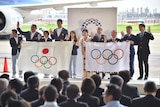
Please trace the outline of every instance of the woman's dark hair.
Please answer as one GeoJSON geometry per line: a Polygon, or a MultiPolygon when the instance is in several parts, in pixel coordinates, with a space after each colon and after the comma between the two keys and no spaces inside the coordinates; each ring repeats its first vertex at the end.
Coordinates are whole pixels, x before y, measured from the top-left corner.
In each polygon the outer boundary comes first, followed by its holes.
{"type": "Polygon", "coordinates": [[[69,42],[70,40],[71,42],[71,33],[75,34],[74,35],[74,42],[77,42],[76,32],[75,31],[71,31],[70,34],[69,42]]]}

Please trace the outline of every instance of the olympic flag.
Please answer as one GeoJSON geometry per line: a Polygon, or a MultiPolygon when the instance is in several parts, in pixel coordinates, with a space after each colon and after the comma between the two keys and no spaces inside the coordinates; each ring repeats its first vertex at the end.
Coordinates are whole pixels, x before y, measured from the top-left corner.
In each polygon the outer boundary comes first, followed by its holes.
{"type": "Polygon", "coordinates": [[[47,74],[51,74],[56,75],[58,71],[63,69],[67,70],[69,69],[69,65],[73,43],[71,42],[35,42],[24,42],[23,40],[22,45],[22,46],[20,54],[17,65],[18,65],[18,69],[21,70],[26,71],[31,70],[35,72],[47,74]]]}
{"type": "Polygon", "coordinates": [[[108,72],[117,72],[123,70],[129,70],[129,61],[130,47],[130,43],[128,42],[122,42],[108,43],[104,43],[88,42],[86,45],[86,67],[87,71],[91,71],[108,72]]]}

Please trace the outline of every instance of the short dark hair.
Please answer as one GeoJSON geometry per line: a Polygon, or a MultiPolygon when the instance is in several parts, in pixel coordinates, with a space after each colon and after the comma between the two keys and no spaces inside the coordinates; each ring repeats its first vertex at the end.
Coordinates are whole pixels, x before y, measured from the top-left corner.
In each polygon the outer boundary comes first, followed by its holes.
{"type": "Polygon", "coordinates": [[[63,23],[63,20],[62,19],[58,19],[57,22],[59,22],[63,23]]]}
{"type": "Polygon", "coordinates": [[[76,98],[79,92],[79,89],[77,85],[73,84],[72,84],[68,86],[66,91],[67,93],[68,98],[72,99],[76,98]]]}
{"type": "Polygon", "coordinates": [[[18,99],[17,95],[14,91],[10,90],[6,90],[8,91],[4,91],[1,95],[1,99],[0,97],[1,102],[0,100],[2,107],[5,107],[10,99],[18,99]]]}
{"type": "Polygon", "coordinates": [[[4,78],[8,80],[10,80],[9,75],[10,74],[2,74],[0,77],[0,78],[4,78]]]}
{"type": "Polygon", "coordinates": [[[33,26],[36,28],[37,28],[37,25],[35,24],[30,25],[33,26]]]}
{"type": "Polygon", "coordinates": [[[17,34],[17,30],[16,29],[12,29],[12,33],[13,32],[17,34]]]}
{"type": "Polygon", "coordinates": [[[130,26],[125,27],[131,29],[132,29],[132,26],[128,25],[130,26]]]}
{"type": "Polygon", "coordinates": [[[16,100],[12,99],[8,102],[7,107],[14,107],[12,106],[17,107],[26,107],[26,105],[22,102],[18,100],[16,100]]]}
{"type": "Polygon", "coordinates": [[[49,32],[46,30],[43,32],[48,34],[46,35],[49,35],[49,32]]]}
{"type": "Polygon", "coordinates": [[[52,85],[50,85],[46,87],[44,92],[45,100],[50,102],[55,101],[57,92],[57,89],[52,85]]]}
{"type": "Polygon", "coordinates": [[[11,89],[14,89],[17,94],[19,94],[23,88],[23,86],[22,82],[18,79],[13,79],[9,81],[9,85],[11,89]]]}
{"type": "Polygon", "coordinates": [[[24,82],[26,83],[28,78],[31,76],[35,75],[35,73],[31,71],[28,71],[24,73],[24,82]]]}
{"type": "Polygon", "coordinates": [[[87,29],[83,29],[82,32],[84,32],[84,31],[88,33],[88,30],[87,29]]]}
{"type": "Polygon", "coordinates": [[[62,70],[58,72],[58,75],[61,79],[66,80],[69,78],[69,74],[67,70],[62,70]]]}
{"type": "Polygon", "coordinates": [[[53,78],[50,83],[50,85],[52,85],[56,87],[58,92],[58,94],[61,90],[63,86],[63,84],[62,79],[58,78],[53,78]]]}
{"type": "Polygon", "coordinates": [[[157,90],[155,82],[151,81],[147,81],[144,86],[144,90],[147,92],[155,92],[157,90]]]}
{"type": "Polygon", "coordinates": [[[129,82],[130,78],[131,78],[130,73],[128,70],[124,70],[119,72],[119,76],[123,78],[124,82],[125,83],[129,82]]]}
{"type": "Polygon", "coordinates": [[[32,76],[28,78],[27,83],[29,88],[37,88],[39,85],[39,78],[36,76],[32,76]]]}
{"type": "Polygon", "coordinates": [[[84,93],[93,94],[96,88],[95,82],[94,82],[92,78],[85,78],[82,83],[81,88],[82,93],[84,93]]]}
{"type": "Polygon", "coordinates": [[[105,93],[106,96],[112,95],[113,97],[112,101],[113,100],[120,100],[121,96],[121,91],[119,87],[120,86],[118,86],[115,84],[109,84],[107,87],[107,89],[105,93]]]}
{"type": "Polygon", "coordinates": [[[112,75],[110,81],[111,84],[115,84],[119,86],[123,85],[123,79],[118,75],[112,75]]]}
{"type": "Polygon", "coordinates": [[[96,85],[96,87],[99,87],[101,84],[101,77],[99,75],[95,74],[90,77],[94,80],[94,81],[96,85]]]}
{"type": "Polygon", "coordinates": [[[141,26],[145,28],[145,24],[139,24],[139,28],[141,26]]]}

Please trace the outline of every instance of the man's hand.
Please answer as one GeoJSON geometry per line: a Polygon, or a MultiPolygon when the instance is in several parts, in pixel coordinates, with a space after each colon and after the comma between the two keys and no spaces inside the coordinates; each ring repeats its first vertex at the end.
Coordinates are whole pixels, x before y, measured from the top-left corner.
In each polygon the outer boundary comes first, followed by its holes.
{"type": "Polygon", "coordinates": [[[149,25],[148,27],[148,32],[150,33],[151,32],[150,27],[149,25]]]}
{"type": "Polygon", "coordinates": [[[104,42],[108,41],[107,40],[107,35],[104,35],[104,42]]]}
{"type": "Polygon", "coordinates": [[[121,31],[121,37],[124,38],[124,34],[125,35],[123,31],[121,31]]]}
{"type": "Polygon", "coordinates": [[[37,37],[39,41],[41,38],[41,34],[38,34],[37,37]]]}

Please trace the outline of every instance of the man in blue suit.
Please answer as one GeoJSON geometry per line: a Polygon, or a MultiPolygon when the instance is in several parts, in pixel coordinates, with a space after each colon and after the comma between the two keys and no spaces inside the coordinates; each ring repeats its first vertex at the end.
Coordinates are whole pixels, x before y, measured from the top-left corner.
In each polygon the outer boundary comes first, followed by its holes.
{"type": "Polygon", "coordinates": [[[62,27],[63,22],[62,19],[58,19],[57,22],[57,24],[58,28],[54,29],[53,34],[51,36],[53,40],[58,41],[65,41],[67,36],[68,36],[68,30],[62,27]]]}
{"type": "MultiPolygon", "coordinates": [[[[16,76],[16,62],[18,58],[20,51],[22,39],[22,37],[18,37],[17,32],[16,28],[15,30],[14,28],[12,31],[12,37],[10,39],[10,45],[12,49],[12,53],[11,51],[12,57],[12,68],[13,74],[12,78],[16,78],[15,74],[16,76]]],[[[22,75],[22,71],[19,71],[19,76],[21,79],[22,75]]]]}
{"type": "Polygon", "coordinates": [[[41,34],[40,33],[36,31],[37,27],[35,24],[32,24],[31,27],[31,31],[27,31],[25,32],[21,30],[19,26],[19,22],[17,22],[17,29],[22,36],[23,34],[26,38],[26,41],[39,41],[39,38],[41,38],[41,34]]]}
{"type": "Polygon", "coordinates": [[[134,59],[135,51],[134,47],[135,35],[134,35],[130,32],[132,32],[132,26],[127,26],[126,29],[127,34],[123,35],[125,36],[122,35],[122,39],[120,40],[130,42],[130,76],[132,77],[134,73],[134,59]]]}

